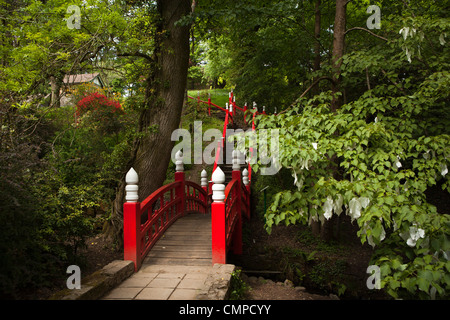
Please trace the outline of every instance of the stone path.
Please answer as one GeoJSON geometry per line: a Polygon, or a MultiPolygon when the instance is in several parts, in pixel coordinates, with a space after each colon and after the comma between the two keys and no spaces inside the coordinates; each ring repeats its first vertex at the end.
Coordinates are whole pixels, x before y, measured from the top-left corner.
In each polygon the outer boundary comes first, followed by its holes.
{"type": "Polygon", "coordinates": [[[208,299],[220,299],[227,294],[221,291],[226,291],[234,266],[230,265],[220,265],[212,266],[211,253],[211,222],[210,215],[191,214],[178,220],[166,231],[164,235],[154,246],[144,261],[139,271],[135,273],[115,288],[105,295],[102,299],[109,300],[113,299],[132,300],[185,300],[208,299]]]}
{"type": "Polygon", "coordinates": [[[140,270],[107,294],[102,298],[108,300],[112,299],[133,300],[193,300],[197,299],[197,295],[205,288],[205,283],[214,266],[191,266],[169,265],[144,265],[140,270]]]}

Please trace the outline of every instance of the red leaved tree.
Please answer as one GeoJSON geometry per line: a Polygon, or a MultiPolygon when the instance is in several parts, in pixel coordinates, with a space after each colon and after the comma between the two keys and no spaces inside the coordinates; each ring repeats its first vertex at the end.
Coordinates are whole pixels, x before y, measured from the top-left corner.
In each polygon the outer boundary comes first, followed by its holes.
{"type": "Polygon", "coordinates": [[[100,93],[94,92],[81,99],[77,104],[76,113],[77,125],[86,126],[95,129],[100,129],[108,133],[117,132],[120,128],[120,117],[118,116],[125,114],[125,113],[118,101],[112,100],[100,93]]]}

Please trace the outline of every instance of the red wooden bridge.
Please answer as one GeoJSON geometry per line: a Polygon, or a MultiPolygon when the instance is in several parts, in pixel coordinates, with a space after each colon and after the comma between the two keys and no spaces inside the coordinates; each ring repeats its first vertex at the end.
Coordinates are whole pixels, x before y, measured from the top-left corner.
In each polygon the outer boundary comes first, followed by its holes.
{"type": "MultiPolygon", "coordinates": [[[[208,104],[208,113],[211,114],[211,107],[215,107],[225,112],[223,136],[218,143],[211,181],[208,181],[206,171],[202,171],[200,185],[185,179],[181,150],[176,155],[176,164],[175,181],[161,187],[141,202],[138,202],[138,174],[132,167],[126,175],[126,201],[124,205],[124,259],[135,261],[135,272],[140,268],[144,260],[161,264],[202,265],[225,264],[227,255],[230,250],[235,254],[242,254],[242,226],[244,219],[249,219],[251,215],[250,197],[251,167],[249,162],[242,172],[238,152],[233,149],[233,159],[231,167],[231,180],[226,184],[226,175],[218,165],[220,156],[224,155],[226,131],[238,109],[245,113],[247,107],[238,107],[231,91],[229,98],[229,103],[225,109],[212,103],[210,97],[207,102],[196,98],[198,103],[208,104]]],[[[254,121],[257,110],[253,113],[252,130],[255,130],[254,121]]],[[[253,155],[251,147],[248,154],[253,155]]]]}

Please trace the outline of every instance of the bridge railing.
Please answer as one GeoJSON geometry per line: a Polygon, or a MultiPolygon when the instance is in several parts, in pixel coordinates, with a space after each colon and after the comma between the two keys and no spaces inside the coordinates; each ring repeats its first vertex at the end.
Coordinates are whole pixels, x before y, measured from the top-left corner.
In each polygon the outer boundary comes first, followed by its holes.
{"type": "MultiPolygon", "coordinates": [[[[253,114],[246,121],[247,112],[248,108],[246,102],[243,108],[239,106],[235,103],[236,97],[234,93],[232,89],[229,93],[229,101],[226,106],[226,108],[221,107],[216,104],[212,103],[210,93],[208,93],[208,101],[201,100],[199,92],[196,98],[191,96],[187,95],[188,98],[194,100],[199,104],[201,103],[208,105],[208,114],[211,115],[211,107],[214,107],[220,110],[225,112],[225,119],[224,124],[223,135],[222,140],[218,142],[218,145],[215,162],[214,161],[213,173],[216,169],[221,150],[224,148],[225,139],[226,135],[226,129],[229,123],[236,119],[236,114],[237,110],[242,111],[245,121],[249,122],[251,121],[252,126],[252,130],[255,131],[255,119],[256,115],[266,115],[265,106],[262,107],[262,112],[259,112],[257,107],[256,102],[253,102],[253,114]]],[[[251,178],[252,172],[250,163],[249,161],[248,168],[248,174],[249,182],[251,182],[251,178]]],[[[250,160],[253,156],[253,147],[250,147],[250,160]]],[[[275,109],[274,115],[277,115],[276,107],[275,109]]],[[[209,190],[211,193],[211,184],[209,190]]]]}
{"type": "Polygon", "coordinates": [[[243,216],[250,218],[250,187],[248,177],[248,170],[245,168],[241,174],[236,151],[233,151],[233,164],[232,179],[225,187],[225,175],[218,165],[212,176],[212,192],[211,214],[212,234],[212,263],[218,263],[225,264],[228,251],[232,250],[234,254],[242,254],[242,228],[243,216]]]}
{"type": "Polygon", "coordinates": [[[155,243],[164,233],[171,224],[179,218],[189,213],[194,212],[207,213],[209,199],[206,191],[207,185],[204,178],[206,172],[202,171],[202,186],[190,181],[185,181],[185,175],[182,160],[182,154],[180,150],[176,156],[177,159],[176,164],[175,181],[163,186],[155,191],[142,202],[138,202],[138,175],[132,167],[126,175],[126,195],[123,212],[124,226],[124,259],[134,261],[135,265],[135,272],[139,269],[143,260],[155,243]]]}
{"type": "MultiPolygon", "coordinates": [[[[226,263],[226,257],[227,253],[230,249],[236,254],[242,254],[242,217],[249,219],[251,214],[250,201],[251,166],[249,161],[248,167],[243,170],[241,178],[240,166],[237,157],[237,152],[233,150],[233,163],[232,180],[225,187],[225,176],[218,164],[220,157],[225,146],[225,142],[228,125],[236,116],[236,111],[239,110],[243,112],[245,117],[247,109],[247,104],[242,108],[236,105],[235,100],[232,90],[229,94],[229,103],[227,103],[225,109],[212,103],[209,95],[208,101],[201,101],[199,95],[196,100],[198,104],[203,103],[208,105],[208,112],[209,116],[211,105],[225,112],[225,117],[222,138],[218,143],[216,151],[216,156],[213,167],[213,173],[212,180],[209,186],[209,192],[212,196],[211,210],[212,232],[212,257],[213,263],[226,263]]],[[[251,117],[252,125],[252,130],[255,131],[255,116],[259,113],[254,102],[253,106],[255,111],[251,117]]],[[[253,148],[250,147],[249,153],[250,161],[253,156],[253,148]]],[[[194,100],[194,97],[189,96],[187,97],[194,100]]],[[[262,113],[265,114],[265,107],[262,113]]]]}
{"type": "MultiPolygon", "coordinates": [[[[211,107],[214,107],[225,112],[231,111],[230,112],[233,117],[237,114],[237,110],[241,110],[244,114],[244,118],[245,116],[245,112],[248,110],[247,103],[244,104],[244,107],[241,107],[236,104],[235,99],[236,98],[233,92],[233,90],[232,89],[229,93],[229,104],[226,109],[216,104],[212,103],[210,93],[208,93],[208,101],[201,100],[199,94],[199,92],[197,98],[187,95],[187,99],[195,100],[198,104],[202,103],[208,105],[208,115],[211,115],[211,107]]],[[[259,112],[256,106],[256,102],[253,102],[253,109],[257,110],[256,111],[255,114],[266,114],[265,110],[265,106],[262,107],[262,112],[259,112]]],[[[275,111],[274,114],[277,114],[276,109],[275,107],[275,111]]]]}

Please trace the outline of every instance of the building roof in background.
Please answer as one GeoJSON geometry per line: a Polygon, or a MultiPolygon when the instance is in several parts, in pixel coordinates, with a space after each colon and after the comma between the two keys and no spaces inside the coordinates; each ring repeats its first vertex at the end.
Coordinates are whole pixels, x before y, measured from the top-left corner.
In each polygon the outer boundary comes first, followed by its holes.
{"type": "MultiPolygon", "coordinates": [[[[76,84],[90,82],[98,76],[99,76],[99,73],[88,73],[84,74],[80,74],[70,75],[66,75],[63,80],[64,83],[67,84],[76,84]]],[[[100,81],[103,83],[101,80],[100,81]]]]}

